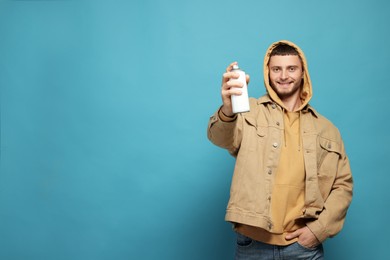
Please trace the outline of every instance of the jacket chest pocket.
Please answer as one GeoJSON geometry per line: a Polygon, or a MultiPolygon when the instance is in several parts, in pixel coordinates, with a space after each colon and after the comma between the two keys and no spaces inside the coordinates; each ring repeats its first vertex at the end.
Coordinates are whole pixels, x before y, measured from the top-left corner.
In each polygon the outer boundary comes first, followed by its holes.
{"type": "Polygon", "coordinates": [[[337,171],[338,163],[339,159],[341,155],[341,148],[339,143],[322,137],[320,135],[319,140],[319,148],[317,152],[317,156],[318,174],[320,175],[328,173],[334,173],[337,171]]]}
{"type": "Polygon", "coordinates": [[[319,189],[323,199],[326,200],[330,193],[335,177],[337,173],[339,160],[341,156],[341,149],[340,144],[334,141],[321,137],[319,137],[319,145],[317,153],[318,172],[318,183],[319,189]]]}
{"type": "Polygon", "coordinates": [[[251,118],[246,118],[245,120],[247,125],[246,126],[246,130],[244,131],[248,132],[244,135],[243,146],[244,146],[250,151],[257,151],[261,148],[264,148],[264,146],[268,131],[268,127],[264,126],[258,126],[255,121],[251,118]]]}

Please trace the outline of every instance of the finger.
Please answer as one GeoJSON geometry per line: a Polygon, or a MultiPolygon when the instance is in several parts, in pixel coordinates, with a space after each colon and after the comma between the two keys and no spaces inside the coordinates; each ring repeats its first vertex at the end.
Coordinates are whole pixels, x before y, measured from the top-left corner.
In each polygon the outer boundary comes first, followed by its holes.
{"type": "Polygon", "coordinates": [[[237,65],[238,64],[235,60],[235,62],[233,62],[226,68],[226,72],[230,72],[233,68],[233,65],[237,65]]]}
{"type": "Polygon", "coordinates": [[[250,81],[250,77],[247,73],[246,76],[246,81],[248,85],[250,81]]]}
{"type": "Polygon", "coordinates": [[[242,95],[242,91],[238,89],[231,89],[230,91],[229,89],[229,94],[232,95],[242,95]]]}
{"type": "Polygon", "coordinates": [[[236,88],[231,88],[233,89],[222,90],[222,96],[229,97],[232,95],[242,95],[242,91],[240,89],[236,88]]]}
{"type": "Polygon", "coordinates": [[[286,235],[286,239],[289,240],[293,239],[297,237],[299,237],[300,233],[300,230],[299,229],[295,231],[286,235]]]}
{"type": "Polygon", "coordinates": [[[239,81],[234,80],[232,81],[225,82],[227,83],[225,84],[227,88],[242,88],[244,85],[244,83],[239,81]]]}
{"type": "Polygon", "coordinates": [[[222,79],[223,83],[227,82],[231,79],[238,79],[240,75],[238,74],[240,73],[232,72],[225,72],[222,77],[222,79]]]}
{"type": "Polygon", "coordinates": [[[227,74],[233,69],[233,65],[237,65],[238,64],[235,60],[235,62],[233,62],[230,64],[229,65],[226,69],[227,70],[224,72],[227,72],[223,74],[223,82],[224,82],[228,81],[231,77],[230,78],[230,74],[227,74]]]}

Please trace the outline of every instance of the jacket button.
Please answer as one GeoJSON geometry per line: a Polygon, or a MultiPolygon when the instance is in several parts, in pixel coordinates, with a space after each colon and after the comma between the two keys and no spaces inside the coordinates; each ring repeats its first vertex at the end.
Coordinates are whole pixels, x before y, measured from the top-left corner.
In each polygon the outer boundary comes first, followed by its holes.
{"type": "Polygon", "coordinates": [[[268,169],[268,174],[271,175],[272,173],[272,169],[268,169]]]}
{"type": "Polygon", "coordinates": [[[276,108],[276,105],[274,103],[270,106],[274,109],[276,108]]]}
{"type": "Polygon", "coordinates": [[[328,146],[328,149],[331,149],[332,145],[331,147],[331,144],[328,144],[327,148],[328,146]]]}
{"type": "Polygon", "coordinates": [[[278,147],[278,143],[276,141],[274,144],[273,142],[273,147],[276,148],[278,147]]]}
{"type": "Polygon", "coordinates": [[[281,124],[278,122],[276,122],[276,125],[279,126],[281,124]]]}

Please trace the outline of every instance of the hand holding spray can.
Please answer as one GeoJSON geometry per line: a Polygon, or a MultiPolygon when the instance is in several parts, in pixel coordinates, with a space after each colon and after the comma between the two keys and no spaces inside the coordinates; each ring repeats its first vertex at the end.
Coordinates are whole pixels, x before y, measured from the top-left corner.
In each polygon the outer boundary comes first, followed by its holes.
{"type": "Polygon", "coordinates": [[[239,73],[239,78],[237,79],[229,79],[232,80],[239,81],[243,83],[243,87],[241,88],[234,88],[242,91],[242,95],[232,95],[231,97],[232,107],[233,113],[237,113],[246,112],[250,111],[249,101],[247,87],[245,72],[238,67],[238,65],[233,65],[233,69],[230,71],[234,72],[239,73]]]}

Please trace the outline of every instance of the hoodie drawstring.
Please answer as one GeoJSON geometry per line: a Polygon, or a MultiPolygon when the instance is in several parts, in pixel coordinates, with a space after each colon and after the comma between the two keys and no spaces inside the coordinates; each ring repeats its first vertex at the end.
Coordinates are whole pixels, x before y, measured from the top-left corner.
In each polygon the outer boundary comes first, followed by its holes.
{"type": "MultiPolygon", "coordinates": [[[[297,121],[298,119],[298,132],[297,130],[298,136],[298,148],[297,146],[298,151],[301,151],[302,142],[303,142],[302,138],[301,127],[301,111],[297,111],[298,115],[297,113],[298,118],[294,117],[290,117],[292,116],[288,114],[289,112],[285,110],[286,109],[282,107],[283,119],[283,134],[284,140],[283,140],[285,149],[287,146],[287,133],[288,135],[286,128],[288,127],[290,128],[296,119],[297,121]]],[[[295,145],[296,144],[295,142],[291,145],[295,145]]]]}

